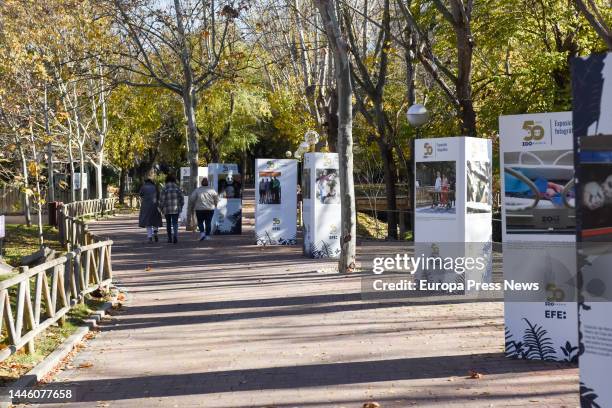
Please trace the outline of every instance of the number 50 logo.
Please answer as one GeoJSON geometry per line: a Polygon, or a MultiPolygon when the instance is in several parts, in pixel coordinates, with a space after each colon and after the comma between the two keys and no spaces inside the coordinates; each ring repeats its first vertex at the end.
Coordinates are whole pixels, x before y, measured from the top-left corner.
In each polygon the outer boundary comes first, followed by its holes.
{"type": "Polygon", "coordinates": [[[545,134],[544,128],[540,125],[536,125],[532,119],[528,121],[524,121],[522,129],[528,131],[528,135],[523,138],[524,142],[523,141],[523,146],[531,145],[534,141],[538,141],[543,139],[545,134]]]}

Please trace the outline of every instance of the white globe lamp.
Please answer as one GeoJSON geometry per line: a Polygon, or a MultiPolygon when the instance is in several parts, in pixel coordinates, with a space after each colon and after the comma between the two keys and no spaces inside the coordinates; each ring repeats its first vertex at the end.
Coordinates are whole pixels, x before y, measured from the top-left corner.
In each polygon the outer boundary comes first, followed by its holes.
{"type": "Polygon", "coordinates": [[[407,113],[407,119],[410,124],[416,128],[418,128],[426,124],[429,118],[429,113],[423,104],[414,104],[408,108],[407,113]]]}

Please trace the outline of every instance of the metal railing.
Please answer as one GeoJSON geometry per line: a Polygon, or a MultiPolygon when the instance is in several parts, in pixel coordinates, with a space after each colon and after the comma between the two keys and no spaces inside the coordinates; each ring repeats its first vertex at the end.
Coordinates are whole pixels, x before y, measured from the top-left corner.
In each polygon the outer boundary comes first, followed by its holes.
{"type": "Polygon", "coordinates": [[[34,338],[57,321],[62,325],[69,310],[78,303],[83,302],[86,294],[98,289],[106,289],[110,286],[112,278],[111,247],[114,241],[106,240],[79,247],[58,258],[32,268],[22,267],[21,272],[16,276],[0,282],[0,337],[8,346],[0,351],[0,362],[24,347],[32,354],[35,350],[34,338]]]}

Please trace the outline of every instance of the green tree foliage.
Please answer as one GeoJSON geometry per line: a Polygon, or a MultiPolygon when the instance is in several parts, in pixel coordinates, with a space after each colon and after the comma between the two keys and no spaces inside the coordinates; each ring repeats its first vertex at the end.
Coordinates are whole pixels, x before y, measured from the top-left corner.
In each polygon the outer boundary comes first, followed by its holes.
{"type": "Polygon", "coordinates": [[[239,79],[232,81],[226,80],[217,82],[202,94],[197,114],[197,121],[198,129],[203,139],[203,153],[207,158],[209,162],[218,162],[234,152],[243,152],[250,148],[258,139],[258,131],[262,122],[267,121],[271,115],[269,106],[264,89],[254,84],[239,79]]]}

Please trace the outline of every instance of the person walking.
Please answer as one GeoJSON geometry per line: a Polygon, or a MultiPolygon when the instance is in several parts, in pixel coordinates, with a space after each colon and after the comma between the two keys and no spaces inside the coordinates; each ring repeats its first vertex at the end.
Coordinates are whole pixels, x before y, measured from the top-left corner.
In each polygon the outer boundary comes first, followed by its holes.
{"type": "Polygon", "coordinates": [[[184,205],[184,193],[176,183],[176,178],[171,174],[166,177],[166,183],[160,195],[160,207],[166,219],[166,224],[168,239],[168,243],[172,242],[176,244],[178,240],[178,221],[179,215],[184,205]]]}
{"type": "Polygon", "coordinates": [[[448,198],[449,185],[448,178],[443,173],[442,177],[441,194],[441,200],[440,200],[442,208],[446,208],[449,209],[450,207],[448,198]]]}
{"type": "Polygon", "coordinates": [[[259,179],[259,203],[261,204],[265,204],[265,181],[263,177],[259,179]]]}
{"type": "Polygon", "coordinates": [[[214,211],[219,201],[219,197],[214,188],[209,187],[209,183],[207,178],[203,178],[201,182],[201,186],[193,191],[189,198],[189,204],[195,211],[199,232],[200,230],[200,241],[210,239],[212,219],[214,214],[214,211]]]}
{"type": "Polygon", "coordinates": [[[436,174],[435,182],[434,187],[434,191],[432,203],[432,208],[436,208],[439,207],[440,203],[442,186],[442,180],[441,175],[439,171],[437,171],[436,174]]]}
{"type": "Polygon", "coordinates": [[[147,178],[144,183],[139,192],[141,198],[141,202],[139,216],[139,227],[146,228],[148,242],[158,242],[158,230],[162,225],[162,218],[158,207],[159,197],[159,190],[156,184],[149,178],[147,178]]]}

